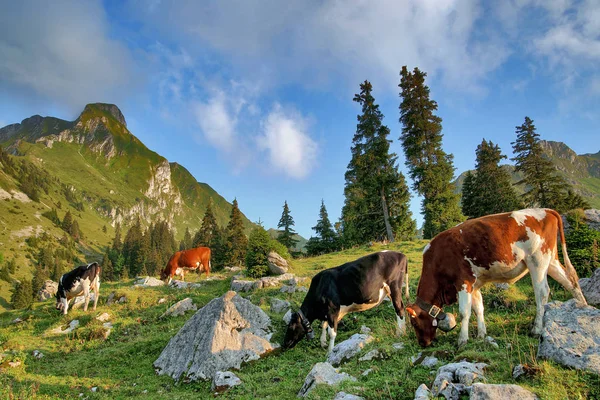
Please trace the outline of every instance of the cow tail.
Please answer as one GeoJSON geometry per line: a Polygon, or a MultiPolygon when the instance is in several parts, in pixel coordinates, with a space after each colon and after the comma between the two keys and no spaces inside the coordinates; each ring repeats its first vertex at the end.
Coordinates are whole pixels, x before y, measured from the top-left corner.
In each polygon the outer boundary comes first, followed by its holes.
{"type": "Polygon", "coordinates": [[[580,302],[587,304],[587,303],[581,291],[579,284],[579,280],[578,275],[575,269],[570,260],[568,255],[565,237],[564,232],[564,228],[562,218],[560,214],[554,210],[548,210],[556,217],[558,225],[558,229],[560,236],[561,245],[562,247],[563,259],[566,270],[567,275],[574,288],[573,293],[574,297],[580,302]]]}

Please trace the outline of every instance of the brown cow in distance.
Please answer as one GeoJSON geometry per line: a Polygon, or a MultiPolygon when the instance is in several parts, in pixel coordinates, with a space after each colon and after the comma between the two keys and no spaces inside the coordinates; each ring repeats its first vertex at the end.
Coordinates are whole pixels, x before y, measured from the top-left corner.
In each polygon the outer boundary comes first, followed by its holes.
{"type": "Polygon", "coordinates": [[[535,295],[537,310],[531,333],[536,336],[541,334],[544,309],[549,293],[547,275],[549,275],[571,293],[578,302],[587,304],[578,283],[578,276],[568,257],[561,216],[555,210],[539,208],[485,216],[466,221],[437,235],[425,248],[423,255],[423,268],[417,291],[416,303],[406,308],[421,346],[428,346],[435,337],[437,328],[448,331],[456,324],[452,315],[443,312],[442,307],[458,302],[462,320],[458,343],[462,345],[467,342],[469,320],[472,309],[477,318],[478,336],[483,339],[486,334],[483,303],[480,288],[488,282],[504,282],[512,284],[530,272],[535,295]],[[565,266],[559,262],[557,244],[559,234],[565,266]]]}
{"type": "Polygon", "coordinates": [[[198,248],[189,249],[176,252],[169,260],[165,268],[161,273],[161,279],[168,285],[171,281],[174,275],[180,275],[183,281],[184,279],[185,270],[197,270],[198,273],[205,272],[207,277],[209,276],[211,265],[210,259],[211,257],[211,250],[207,247],[196,247],[198,248]]]}

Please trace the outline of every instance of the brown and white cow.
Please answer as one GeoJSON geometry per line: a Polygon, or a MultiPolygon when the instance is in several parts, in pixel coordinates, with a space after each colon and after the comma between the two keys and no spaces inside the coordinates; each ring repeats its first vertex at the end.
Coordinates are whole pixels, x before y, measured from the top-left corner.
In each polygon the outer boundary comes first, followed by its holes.
{"type": "Polygon", "coordinates": [[[209,276],[211,265],[210,259],[211,257],[211,250],[207,247],[196,247],[198,248],[189,249],[176,252],[170,259],[161,274],[161,280],[168,284],[172,281],[173,276],[178,275],[184,280],[184,275],[186,270],[197,270],[198,273],[205,272],[207,277],[209,276]]]}
{"type": "Polygon", "coordinates": [[[442,308],[458,301],[462,320],[458,342],[460,346],[468,341],[468,324],[472,308],[477,317],[478,337],[485,337],[484,309],[480,289],[484,284],[492,282],[514,283],[530,272],[538,307],[531,334],[538,336],[541,332],[544,307],[547,302],[549,291],[547,280],[548,274],[570,292],[577,301],[587,304],[579,286],[577,274],[569,259],[564,238],[562,219],[556,211],[549,209],[526,209],[509,213],[496,214],[470,220],[437,235],[424,249],[422,272],[417,291],[417,302],[406,309],[415,328],[419,344],[424,347],[429,345],[435,337],[438,326],[446,331],[452,328],[452,315],[443,313],[442,308]],[[565,267],[558,260],[557,240],[560,234],[565,267]]]}

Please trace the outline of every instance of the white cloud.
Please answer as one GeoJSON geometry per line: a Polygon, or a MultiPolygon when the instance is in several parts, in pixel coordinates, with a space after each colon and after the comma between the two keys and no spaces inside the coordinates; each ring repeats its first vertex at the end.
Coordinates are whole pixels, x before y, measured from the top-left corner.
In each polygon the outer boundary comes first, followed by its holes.
{"type": "Polygon", "coordinates": [[[13,2],[5,6],[0,14],[0,88],[9,89],[17,93],[29,91],[36,97],[46,98],[55,103],[68,107],[73,111],[79,111],[85,103],[100,101],[118,101],[135,80],[136,74],[132,73],[133,62],[130,52],[124,45],[110,37],[107,17],[100,1],[71,1],[67,0],[45,1],[26,0],[13,2]]]}
{"type": "Polygon", "coordinates": [[[308,124],[305,118],[295,112],[285,112],[280,104],[276,104],[261,124],[262,128],[261,135],[256,139],[260,149],[268,153],[271,166],[289,176],[297,179],[301,179],[307,176],[315,166],[318,147],[316,142],[308,135],[308,124]]]}
{"type": "Polygon", "coordinates": [[[195,104],[194,109],[196,120],[202,131],[206,140],[218,149],[228,153],[234,151],[236,142],[237,114],[230,105],[231,101],[226,97],[224,93],[219,91],[206,102],[199,102],[195,104]]]}

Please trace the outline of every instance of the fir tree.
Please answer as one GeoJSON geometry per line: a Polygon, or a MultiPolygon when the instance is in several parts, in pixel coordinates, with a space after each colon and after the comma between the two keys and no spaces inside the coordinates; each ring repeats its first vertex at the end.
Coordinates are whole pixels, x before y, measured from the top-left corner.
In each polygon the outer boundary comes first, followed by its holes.
{"type": "Polygon", "coordinates": [[[121,225],[118,221],[115,226],[115,235],[112,244],[112,248],[115,252],[119,253],[122,251],[121,226],[121,225]]]}
{"type": "Polygon", "coordinates": [[[454,185],[451,183],[454,171],[452,155],[445,153],[442,148],[442,119],[433,113],[437,110],[437,103],[430,99],[428,87],[425,83],[426,74],[417,68],[411,72],[403,65],[401,72],[401,81],[399,85],[401,89],[400,120],[403,126],[401,139],[414,189],[423,197],[422,212],[425,218],[423,234],[425,238],[431,238],[440,232],[456,225],[464,220],[459,207],[459,195],[454,193],[454,185]]]}
{"type": "Polygon", "coordinates": [[[109,256],[109,249],[106,249],[108,250],[104,253],[103,258],[101,263],[102,273],[102,278],[107,281],[114,281],[115,279],[115,273],[114,269],[113,264],[109,256]]]}
{"type": "Polygon", "coordinates": [[[63,274],[64,274],[64,270],[62,262],[56,258],[50,279],[56,282],[58,282],[63,274]]]}
{"type": "Polygon", "coordinates": [[[517,140],[512,142],[514,155],[512,159],[515,163],[515,171],[523,173],[523,179],[515,184],[520,185],[525,185],[526,191],[523,197],[527,206],[552,208],[561,211],[565,211],[565,200],[571,187],[559,174],[552,161],[545,157],[535,125],[529,117],[525,117],[524,123],[516,128],[517,140]]]}
{"type": "Polygon", "coordinates": [[[76,221],[78,220],[73,220],[73,222],[69,231],[70,234],[73,239],[77,242],[80,240],[82,235],[81,234],[78,222],[76,221]]]}
{"type": "Polygon", "coordinates": [[[61,228],[66,232],[70,234],[73,222],[73,218],[71,213],[69,212],[71,211],[67,211],[61,225],[61,228]]]}
{"type": "Polygon", "coordinates": [[[34,270],[33,277],[32,281],[28,281],[31,289],[30,295],[32,299],[36,297],[38,291],[43,285],[45,281],[49,279],[49,270],[40,265],[37,265],[34,270]]]}
{"type": "Polygon", "coordinates": [[[475,185],[475,177],[471,171],[467,171],[462,186],[462,198],[461,200],[462,214],[472,219],[477,213],[475,206],[475,198],[477,189],[475,185]]]}
{"type": "Polygon", "coordinates": [[[338,250],[339,242],[337,234],[334,230],[332,225],[328,217],[328,215],[323,199],[322,201],[319,214],[319,218],[316,225],[312,228],[315,232],[316,236],[309,239],[306,245],[307,254],[311,256],[332,252],[338,250]]]}
{"type": "Polygon", "coordinates": [[[33,304],[32,289],[32,285],[31,281],[24,280],[21,282],[16,282],[13,288],[13,291],[11,297],[11,304],[14,309],[20,309],[29,307],[33,304]]]}
{"type": "Polygon", "coordinates": [[[295,224],[293,218],[290,213],[289,207],[286,200],[284,202],[283,211],[277,227],[283,229],[279,231],[279,234],[277,240],[281,243],[290,251],[295,247],[298,242],[298,240],[293,237],[296,233],[292,228],[295,224]]]}
{"type": "Polygon", "coordinates": [[[124,266],[128,276],[135,276],[140,271],[142,266],[144,263],[144,256],[142,253],[143,234],[139,217],[135,223],[131,226],[126,235],[123,244],[124,266]]]}
{"type": "MultiPolygon", "coordinates": [[[[216,243],[217,236],[218,226],[213,210],[213,204],[211,199],[208,204],[204,215],[201,227],[195,235],[193,241],[193,247],[208,247],[212,250],[216,243]]],[[[237,204],[236,200],[233,201],[237,204]]]]}
{"type": "Polygon", "coordinates": [[[398,170],[396,165],[397,155],[389,152],[390,141],[388,138],[390,131],[388,127],[382,124],[383,116],[371,93],[372,85],[367,80],[360,85],[361,92],[352,99],[361,105],[363,113],[357,116],[358,122],[351,149],[352,156],[345,175],[346,185],[344,190],[345,202],[342,212],[342,228],[345,241],[354,244],[385,238],[392,242],[395,237],[413,236],[414,231],[414,222],[408,207],[410,196],[404,177],[398,170]]]}
{"type": "Polygon", "coordinates": [[[180,243],[179,248],[180,251],[192,248],[193,243],[193,239],[192,238],[188,227],[186,227],[186,231],[185,232],[184,237],[180,243]]]}
{"type": "Polygon", "coordinates": [[[480,145],[478,145],[476,152],[476,174],[471,177],[472,182],[466,182],[468,191],[466,205],[463,198],[463,213],[471,218],[475,218],[486,215],[510,211],[522,208],[522,205],[511,183],[510,174],[498,164],[499,162],[507,156],[502,155],[499,147],[490,141],[484,139],[480,145]]]}
{"type": "Polygon", "coordinates": [[[238,203],[236,199],[234,199],[229,222],[226,229],[226,240],[225,244],[226,248],[225,251],[226,255],[225,257],[227,264],[236,266],[241,265],[245,262],[245,258],[248,240],[244,232],[243,220],[241,212],[238,207],[238,203]]]}
{"type": "Polygon", "coordinates": [[[13,282],[12,281],[12,279],[10,276],[9,270],[7,265],[4,265],[0,271],[0,279],[1,279],[9,283],[13,282]]]}

